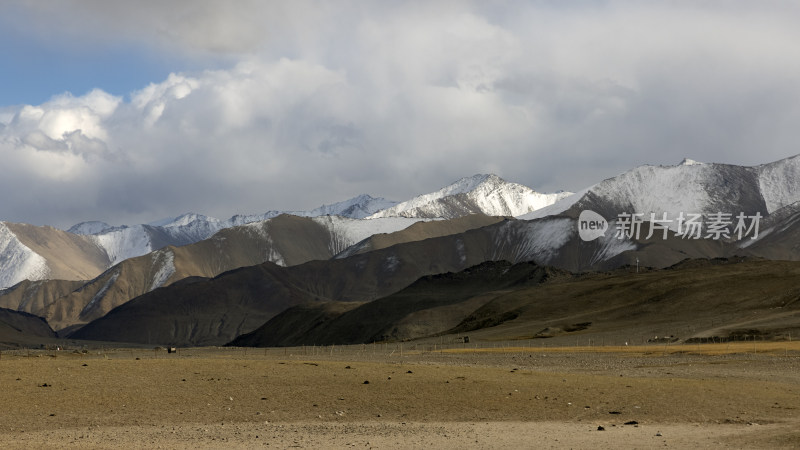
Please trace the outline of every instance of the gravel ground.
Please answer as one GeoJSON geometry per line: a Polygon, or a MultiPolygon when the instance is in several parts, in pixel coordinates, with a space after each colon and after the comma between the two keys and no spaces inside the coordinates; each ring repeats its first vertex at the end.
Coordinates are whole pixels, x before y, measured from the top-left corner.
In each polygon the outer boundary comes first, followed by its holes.
{"type": "Polygon", "coordinates": [[[376,346],[355,346],[340,348],[258,349],[182,349],[176,354],[144,349],[94,350],[87,352],[4,352],[0,361],[0,405],[0,446],[7,448],[291,448],[698,448],[797,448],[800,444],[800,358],[793,352],[701,354],[707,348],[669,353],[630,349],[618,351],[508,349],[482,352],[432,352],[376,346]]]}

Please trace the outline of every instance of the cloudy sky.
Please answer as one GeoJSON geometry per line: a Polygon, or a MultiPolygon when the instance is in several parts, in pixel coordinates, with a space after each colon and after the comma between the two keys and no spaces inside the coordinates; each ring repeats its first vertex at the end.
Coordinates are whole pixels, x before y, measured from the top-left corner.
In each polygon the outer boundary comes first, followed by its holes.
{"type": "Polygon", "coordinates": [[[400,200],[437,189],[463,176],[491,172],[541,191],[577,190],[641,164],[676,164],[683,158],[754,166],[799,153],[800,115],[800,7],[792,1],[534,1],[334,2],[65,0],[56,2],[6,0],[0,6],[0,220],[66,227],[83,220],[102,220],[114,224],[146,222],[191,211],[220,217],[278,209],[309,209],[364,193],[400,200]]]}

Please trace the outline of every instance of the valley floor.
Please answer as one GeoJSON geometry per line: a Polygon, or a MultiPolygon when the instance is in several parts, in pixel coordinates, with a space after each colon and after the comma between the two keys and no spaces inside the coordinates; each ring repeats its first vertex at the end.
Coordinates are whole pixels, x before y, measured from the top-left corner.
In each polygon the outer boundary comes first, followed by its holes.
{"type": "Polygon", "coordinates": [[[541,348],[507,345],[494,348],[437,348],[395,344],[340,347],[275,349],[209,348],[180,350],[172,355],[163,350],[129,349],[74,351],[17,350],[0,352],[0,447],[9,448],[479,448],[798,448],[800,442],[800,346],[796,342],[775,343],[541,348]]]}

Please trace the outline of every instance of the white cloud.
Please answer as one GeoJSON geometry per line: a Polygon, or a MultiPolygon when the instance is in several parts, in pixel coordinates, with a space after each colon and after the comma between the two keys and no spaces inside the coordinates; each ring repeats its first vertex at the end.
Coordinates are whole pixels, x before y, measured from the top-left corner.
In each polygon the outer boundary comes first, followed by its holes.
{"type": "Polygon", "coordinates": [[[747,2],[646,4],[634,2],[528,3],[506,8],[484,3],[421,2],[409,4],[288,2],[284,3],[170,2],[121,3],[78,1],[29,4],[32,30],[47,30],[90,47],[94,38],[135,42],[165,56],[231,62],[221,69],[175,73],[131,93],[127,101],[98,89],[82,96],[60,95],[43,104],[0,108],[0,157],[15,173],[0,178],[0,189],[14,189],[17,182],[30,186],[23,197],[37,206],[15,202],[0,213],[14,219],[69,225],[80,220],[145,221],[190,210],[221,216],[277,208],[308,208],[364,192],[401,199],[437,188],[458,177],[489,171],[543,190],[578,189],[641,163],[676,163],[687,156],[700,160],[755,164],[795,154],[795,124],[800,118],[800,95],[794,83],[800,76],[798,9],[781,1],[752,6],[747,2]]]}
{"type": "Polygon", "coordinates": [[[122,99],[96,89],[81,97],[74,97],[70,94],[58,95],[43,105],[35,106],[25,105],[10,119],[10,127],[18,134],[23,135],[35,131],[40,131],[53,140],[64,140],[66,135],[79,131],[83,135],[91,139],[108,140],[108,135],[101,122],[113,114],[122,99]]]}

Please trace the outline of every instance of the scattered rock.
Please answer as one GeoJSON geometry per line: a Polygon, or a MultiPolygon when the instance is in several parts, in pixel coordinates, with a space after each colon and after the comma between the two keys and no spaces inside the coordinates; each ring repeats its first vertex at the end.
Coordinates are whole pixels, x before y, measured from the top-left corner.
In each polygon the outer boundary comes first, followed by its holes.
{"type": "Polygon", "coordinates": [[[52,385],[46,383],[42,383],[44,384],[39,385],[39,387],[52,387],[52,385]]]}
{"type": "Polygon", "coordinates": [[[609,414],[616,415],[618,415],[622,413],[618,411],[617,411],[610,411],[609,414]]]}
{"type": "Polygon", "coordinates": [[[605,428],[602,426],[598,426],[597,429],[597,431],[605,431],[605,428]]]}
{"type": "Polygon", "coordinates": [[[362,383],[365,384],[369,384],[371,383],[367,380],[366,380],[362,383]]]}
{"type": "Polygon", "coordinates": [[[410,370],[409,370],[405,373],[410,374],[414,373],[410,370]]]}
{"type": "Polygon", "coordinates": [[[626,422],[625,421],[624,425],[638,425],[638,422],[634,420],[626,422]]]}
{"type": "Polygon", "coordinates": [[[659,432],[657,432],[655,436],[660,437],[662,436],[662,434],[659,430],[659,432]]]}

